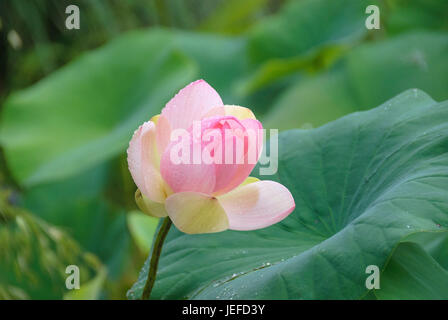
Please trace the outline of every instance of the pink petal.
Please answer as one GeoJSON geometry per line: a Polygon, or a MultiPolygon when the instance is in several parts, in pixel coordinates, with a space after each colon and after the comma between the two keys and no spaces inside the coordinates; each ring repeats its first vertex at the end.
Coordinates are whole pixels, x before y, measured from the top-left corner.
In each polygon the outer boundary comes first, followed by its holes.
{"type": "Polygon", "coordinates": [[[163,202],[166,196],[164,190],[164,183],[159,172],[158,171],[155,166],[156,157],[157,153],[155,145],[156,145],[156,133],[155,124],[149,120],[142,125],[136,130],[131,140],[127,151],[128,157],[128,166],[135,183],[142,193],[151,200],[157,202],[163,202]]]}
{"type": "Polygon", "coordinates": [[[239,122],[243,125],[243,126],[247,135],[245,142],[245,151],[242,159],[237,163],[233,165],[217,165],[217,173],[216,184],[214,192],[215,195],[223,194],[228,192],[239,186],[250,174],[257,162],[261,154],[263,143],[262,126],[259,121],[252,119],[246,119],[239,122]]]}
{"type": "Polygon", "coordinates": [[[289,190],[285,186],[273,181],[258,181],[240,187],[226,194],[219,196],[218,199],[225,211],[229,220],[229,229],[238,230],[252,230],[264,228],[274,224],[282,220],[290,214],[295,209],[295,202],[289,190]]]}
{"type": "Polygon", "coordinates": [[[241,121],[232,116],[221,117],[217,116],[201,120],[200,124],[196,123],[183,133],[188,140],[182,139],[182,145],[177,141],[171,142],[164,152],[161,161],[161,173],[164,179],[174,192],[190,191],[216,195],[225,193],[239,186],[249,175],[258,160],[262,138],[257,141],[262,124],[256,120],[248,119],[241,121]],[[202,163],[194,164],[193,157],[195,147],[199,152],[199,160],[202,163]],[[173,159],[184,152],[189,153],[183,163],[179,163],[181,158],[173,159]],[[212,162],[206,163],[203,157],[205,152],[211,155],[212,162]],[[254,156],[250,156],[249,149],[255,152],[254,156]],[[253,134],[248,134],[251,129],[253,134]],[[205,139],[210,136],[210,140],[205,139]]]}
{"type": "MultiPolygon", "coordinates": [[[[247,145],[244,144],[244,138],[245,128],[242,123],[232,116],[227,116],[223,117],[215,117],[202,120],[202,126],[204,126],[203,134],[209,130],[219,131],[222,138],[216,145],[216,148],[220,148],[222,156],[220,159],[220,163],[215,163],[215,169],[216,181],[214,191],[216,193],[228,188],[229,184],[235,179],[235,175],[239,172],[241,166],[244,166],[244,156],[247,151],[247,145]],[[237,150],[238,147],[242,147],[243,150],[237,150]]],[[[219,158],[216,155],[215,158],[219,158]]]]}
{"type": "Polygon", "coordinates": [[[187,191],[200,192],[206,194],[212,194],[215,184],[215,169],[214,164],[208,164],[203,161],[197,165],[193,161],[193,152],[194,148],[199,148],[200,152],[202,149],[202,142],[192,138],[189,134],[188,140],[174,141],[170,143],[164,152],[161,159],[160,168],[162,176],[165,181],[175,193],[187,191]],[[173,154],[182,154],[182,151],[177,152],[179,146],[183,146],[184,150],[189,150],[189,156],[186,163],[177,163],[177,160],[173,160],[173,154]]]}
{"type": "Polygon", "coordinates": [[[219,95],[208,83],[203,80],[198,80],[188,85],[184,88],[170,100],[162,111],[161,114],[166,117],[170,124],[172,129],[182,128],[185,129],[189,128],[192,124],[194,120],[200,120],[207,111],[215,107],[223,105],[223,103],[219,95]]]}

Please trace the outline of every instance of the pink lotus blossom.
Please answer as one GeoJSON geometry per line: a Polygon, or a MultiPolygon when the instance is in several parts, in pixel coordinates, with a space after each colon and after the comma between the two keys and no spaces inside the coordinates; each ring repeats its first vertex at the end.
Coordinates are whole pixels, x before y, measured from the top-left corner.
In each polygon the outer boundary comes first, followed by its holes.
{"type": "Polygon", "coordinates": [[[248,139],[250,132],[258,132],[262,130],[262,125],[248,108],[224,105],[218,93],[205,80],[198,80],[185,87],[169,101],[161,113],[139,127],[131,139],[128,150],[128,163],[131,174],[138,188],[136,195],[137,204],[147,214],[157,217],[169,216],[178,229],[188,234],[220,232],[228,229],[237,230],[251,230],[263,228],[279,222],[291,213],[295,207],[294,199],[287,188],[277,182],[248,177],[261,153],[263,142],[259,135],[248,139]],[[175,163],[172,158],[179,146],[191,150],[199,150],[203,155],[207,150],[209,161],[195,161],[192,155],[187,155],[189,162],[175,163]],[[185,132],[188,139],[183,145],[177,141],[172,141],[172,133],[176,130],[185,132]],[[208,134],[219,137],[215,139],[210,139],[210,143],[204,142],[204,137],[208,134]],[[233,148],[228,151],[228,147],[240,141],[241,150],[233,148]],[[199,133],[201,137],[197,137],[194,129],[195,123],[200,125],[199,133]],[[251,150],[255,150],[255,161],[249,161],[251,150]],[[234,160],[230,163],[222,161],[228,156],[234,160]],[[223,131],[235,133],[229,138],[223,131]]]}

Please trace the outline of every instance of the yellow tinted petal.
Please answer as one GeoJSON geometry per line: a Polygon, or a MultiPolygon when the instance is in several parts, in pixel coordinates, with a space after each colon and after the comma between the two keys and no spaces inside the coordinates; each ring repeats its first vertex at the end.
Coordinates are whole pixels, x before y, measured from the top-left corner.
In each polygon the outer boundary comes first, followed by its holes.
{"type": "Polygon", "coordinates": [[[260,181],[259,179],[255,177],[251,177],[249,176],[239,187],[245,186],[245,185],[259,181],[260,181]]]}
{"type": "Polygon", "coordinates": [[[140,190],[138,189],[137,188],[135,195],[135,199],[138,206],[142,212],[148,215],[155,217],[165,217],[167,216],[167,212],[166,212],[164,203],[161,203],[155,202],[151,200],[147,197],[141,194],[140,190]]]}
{"type": "Polygon", "coordinates": [[[216,107],[207,112],[203,117],[204,118],[215,116],[233,116],[237,118],[238,120],[251,119],[256,119],[256,118],[252,111],[248,108],[234,105],[226,105],[222,106],[216,107]]]}
{"type": "Polygon", "coordinates": [[[226,213],[216,198],[201,193],[189,192],[179,192],[181,193],[176,193],[167,198],[165,205],[169,216],[176,227],[181,231],[189,234],[212,233],[223,231],[227,229],[229,224],[226,213]]]}
{"type": "Polygon", "coordinates": [[[160,114],[154,116],[149,120],[151,121],[156,124],[157,124],[158,120],[159,120],[160,114]]]}

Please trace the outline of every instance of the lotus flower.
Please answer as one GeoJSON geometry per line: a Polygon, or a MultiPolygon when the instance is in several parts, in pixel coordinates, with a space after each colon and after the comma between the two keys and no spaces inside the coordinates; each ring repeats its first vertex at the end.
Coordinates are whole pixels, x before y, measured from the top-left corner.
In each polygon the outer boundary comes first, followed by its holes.
{"type": "Polygon", "coordinates": [[[261,132],[262,126],[249,108],[224,105],[218,93],[204,80],[198,80],[185,87],[169,101],[161,113],[142,125],[135,131],[128,148],[128,164],[132,177],[138,188],[136,192],[136,202],[143,212],[156,217],[169,217],[178,229],[189,234],[220,232],[227,229],[238,230],[251,230],[263,228],[279,222],[290,214],[295,207],[294,199],[288,189],[277,182],[248,177],[261,153],[263,140],[258,133],[255,137],[250,132],[261,132]],[[189,151],[199,150],[201,155],[207,154],[209,162],[194,158],[191,154],[184,155],[191,161],[177,163],[173,158],[180,146],[189,151]],[[188,139],[182,142],[172,141],[173,133],[184,132],[188,139]],[[204,139],[204,135],[218,137],[207,143],[204,139]],[[233,158],[231,162],[223,161],[225,157],[233,158]],[[228,148],[239,143],[241,148],[228,148]],[[249,161],[251,155],[255,154],[255,161],[249,161]],[[222,134],[224,131],[234,133],[231,135],[222,134]],[[195,124],[199,125],[199,131],[195,130],[195,124]]]}

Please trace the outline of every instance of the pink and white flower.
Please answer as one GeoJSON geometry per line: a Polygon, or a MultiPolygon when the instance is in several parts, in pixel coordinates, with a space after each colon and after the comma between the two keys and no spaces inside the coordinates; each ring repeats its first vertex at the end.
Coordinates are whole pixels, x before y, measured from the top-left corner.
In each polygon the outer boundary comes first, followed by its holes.
{"type": "Polygon", "coordinates": [[[204,80],[198,80],[188,85],[169,101],[161,113],[139,127],[131,139],[128,150],[128,163],[130,172],[137,186],[136,200],[141,210],[152,216],[159,217],[168,216],[179,230],[190,234],[220,232],[228,229],[237,230],[251,230],[263,228],[279,222],[291,213],[295,207],[294,199],[287,188],[274,181],[261,181],[249,175],[260,155],[263,143],[259,135],[249,135],[262,129],[262,125],[248,108],[224,105],[218,93],[204,80]],[[183,143],[184,150],[200,150],[201,154],[206,154],[210,161],[195,161],[191,158],[194,153],[187,155],[191,161],[179,163],[172,160],[172,156],[183,143]],[[170,140],[175,130],[183,130],[189,138],[182,142],[170,140]],[[249,161],[251,150],[255,150],[255,161],[249,161]],[[194,125],[199,123],[200,137],[195,133],[194,125]],[[233,158],[233,162],[222,161],[227,157],[233,158]],[[227,147],[241,145],[242,149],[227,147]],[[236,133],[229,136],[223,131],[236,133]]]}

